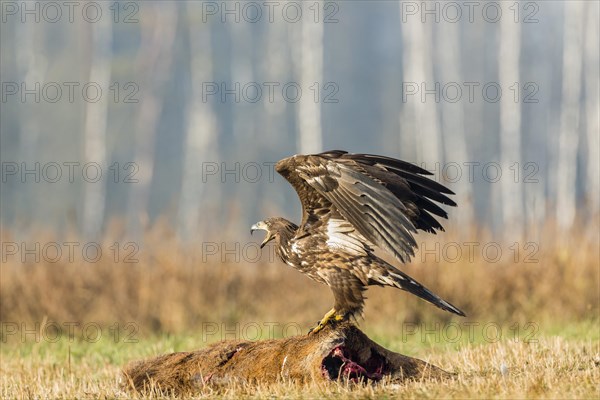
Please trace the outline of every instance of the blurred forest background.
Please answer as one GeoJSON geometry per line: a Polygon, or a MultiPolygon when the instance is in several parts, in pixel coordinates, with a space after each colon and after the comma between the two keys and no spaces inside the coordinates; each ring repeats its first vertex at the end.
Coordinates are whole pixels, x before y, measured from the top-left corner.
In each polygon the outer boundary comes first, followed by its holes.
{"type": "MultiPolygon", "coordinates": [[[[280,215],[299,221],[301,209],[293,189],[273,171],[273,162],[290,155],[335,149],[388,155],[422,165],[454,191],[459,208],[450,210],[446,228],[455,240],[477,240],[537,245],[537,264],[522,269],[523,256],[503,269],[485,269],[483,257],[470,266],[433,265],[415,274],[461,307],[492,315],[531,317],[554,294],[549,315],[559,310],[581,316],[598,313],[598,216],[600,204],[599,79],[599,2],[591,1],[415,2],[408,1],[244,2],[161,1],[143,2],[19,2],[1,1],[0,69],[2,88],[0,119],[2,174],[0,212],[3,243],[20,243],[74,240],[100,241],[104,244],[136,242],[140,250],[135,268],[103,259],[93,271],[68,262],[23,261],[14,247],[3,247],[1,319],[96,318],[105,321],[147,317],[144,324],[165,329],[190,326],[216,311],[235,320],[249,307],[261,316],[259,297],[275,303],[281,292],[256,292],[256,286],[293,292],[301,278],[279,266],[262,276],[202,256],[203,243],[253,243],[248,226],[268,216],[280,215]],[[465,277],[491,286],[464,290],[465,277]],[[442,281],[442,271],[456,276],[442,281]],[[189,252],[174,251],[184,244],[189,252]]],[[[296,311],[315,311],[301,321],[312,323],[325,309],[327,290],[317,285],[312,299],[298,300],[296,311]]],[[[295,314],[282,305],[270,315],[285,318],[295,314]]],[[[402,295],[390,293],[389,303],[412,302],[402,295]]]]}

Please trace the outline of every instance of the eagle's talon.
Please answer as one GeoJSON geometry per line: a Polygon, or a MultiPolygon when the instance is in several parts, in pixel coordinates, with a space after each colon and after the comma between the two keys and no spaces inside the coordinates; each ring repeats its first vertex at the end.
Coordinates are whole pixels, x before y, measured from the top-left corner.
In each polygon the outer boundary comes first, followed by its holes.
{"type": "Polygon", "coordinates": [[[318,333],[320,331],[326,326],[324,325],[322,325],[319,321],[313,328],[309,329],[308,333],[309,335],[318,333]]]}
{"type": "Polygon", "coordinates": [[[335,309],[331,309],[328,313],[326,313],[322,320],[318,322],[316,326],[309,331],[309,334],[313,334],[317,333],[323,329],[327,324],[334,324],[346,320],[346,316],[338,314],[335,309]]]}

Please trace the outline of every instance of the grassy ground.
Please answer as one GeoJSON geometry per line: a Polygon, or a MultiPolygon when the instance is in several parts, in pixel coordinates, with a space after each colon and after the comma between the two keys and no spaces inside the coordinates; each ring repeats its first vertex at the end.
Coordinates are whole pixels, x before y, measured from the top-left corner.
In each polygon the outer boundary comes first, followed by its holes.
{"type": "MultiPolygon", "coordinates": [[[[442,382],[428,381],[415,381],[400,385],[384,383],[371,387],[351,387],[341,383],[319,386],[300,387],[286,383],[265,387],[251,387],[235,386],[216,392],[208,391],[197,396],[248,397],[262,398],[272,395],[291,397],[362,398],[372,396],[415,398],[598,398],[600,394],[600,340],[597,320],[573,324],[566,327],[540,328],[532,338],[514,335],[496,341],[474,332],[473,336],[463,335],[453,344],[437,342],[431,330],[425,335],[431,339],[423,341],[420,332],[404,338],[390,334],[372,334],[390,349],[423,359],[456,374],[454,378],[442,382]]],[[[144,338],[134,338],[138,342],[126,343],[126,339],[109,334],[84,340],[80,337],[71,338],[67,335],[59,337],[47,335],[47,340],[36,341],[32,332],[27,342],[10,338],[2,345],[0,366],[1,398],[132,398],[136,395],[120,390],[120,368],[129,361],[175,351],[191,350],[206,345],[205,341],[196,334],[161,335],[144,338]]]]}

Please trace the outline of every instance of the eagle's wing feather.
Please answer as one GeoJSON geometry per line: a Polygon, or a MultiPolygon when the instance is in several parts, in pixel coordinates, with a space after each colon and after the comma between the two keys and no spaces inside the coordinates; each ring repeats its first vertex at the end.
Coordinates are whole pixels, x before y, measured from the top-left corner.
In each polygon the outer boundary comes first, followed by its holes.
{"type": "Polygon", "coordinates": [[[354,256],[367,256],[372,249],[371,249],[367,240],[359,233],[353,225],[342,217],[336,210],[332,210],[331,217],[326,221],[325,231],[327,235],[327,239],[326,243],[333,252],[342,251],[347,254],[354,256]]]}
{"type": "Polygon", "coordinates": [[[452,194],[447,188],[423,176],[430,173],[412,164],[386,157],[361,154],[350,154],[340,151],[331,152],[305,156],[299,155],[282,160],[276,166],[277,171],[289,181],[298,193],[303,207],[302,231],[321,226],[326,229],[331,212],[334,209],[357,230],[355,237],[361,237],[389,252],[402,261],[408,261],[414,253],[414,249],[417,245],[413,235],[419,229],[433,232],[437,229],[443,229],[431,214],[446,218],[446,212],[430,200],[450,205],[456,204],[444,194],[452,194]]]}
{"type": "Polygon", "coordinates": [[[347,220],[364,236],[376,245],[393,254],[403,261],[414,255],[413,248],[417,245],[410,231],[416,232],[415,227],[407,217],[406,207],[387,189],[369,176],[354,169],[349,165],[331,160],[324,160],[325,169],[303,171],[302,166],[297,166],[301,176],[308,184],[336,206],[342,216],[347,220]]]}

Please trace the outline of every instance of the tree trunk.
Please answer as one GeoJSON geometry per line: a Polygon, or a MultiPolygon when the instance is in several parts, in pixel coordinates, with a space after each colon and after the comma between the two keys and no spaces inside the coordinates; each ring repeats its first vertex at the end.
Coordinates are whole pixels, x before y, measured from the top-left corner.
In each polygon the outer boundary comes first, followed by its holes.
{"type": "Polygon", "coordinates": [[[558,150],[557,185],[556,217],[560,229],[567,230],[572,226],[576,215],[576,187],[577,151],[579,140],[580,120],[579,122],[582,65],[583,17],[583,3],[579,2],[565,4],[564,27],[563,71],[562,90],[562,101],[558,150]]]}
{"type": "Polygon", "coordinates": [[[164,91],[170,72],[177,22],[177,5],[172,2],[152,2],[142,7],[141,26],[141,45],[137,60],[137,74],[140,78],[139,87],[143,94],[143,100],[139,102],[137,119],[135,125],[135,140],[134,159],[139,171],[136,175],[137,183],[131,187],[131,191],[128,202],[128,229],[131,237],[139,239],[143,222],[147,217],[150,189],[154,170],[155,140],[164,99],[164,91]]]}
{"type": "MultiPolygon", "coordinates": [[[[210,25],[200,23],[190,19],[194,15],[195,7],[201,3],[185,3],[188,19],[187,23],[190,48],[191,96],[186,115],[187,123],[183,153],[182,186],[178,212],[178,232],[181,239],[186,242],[190,242],[209,229],[206,223],[200,224],[200,211],[206,196],[206,184],[202,180],[202,162],[209,160],[218,159],[217,132],[217,121],[212,105],[202,99],[202,86],[204,82],[209,82],[213,80],[212,61],[211,32],[210,25]],[[203,231],[199,233],[200,226],[203,231]]],[[[220,197],[214,190],[211,195],[213,201],[220,197]]]]}
{"type": "Polygon", "coordinates": [[[509,18],[502,18],[499,31],[499,52],[498,56],[499,78],[499,85],[504,92],[500,101],[500,157],[503,177],[500,181],[499,188],[501,192],[499,197],[503,200],[499,203],[502,217],[505,237],[508,241],[519,240],[523,235],[523,201],[522,182],[510,179],[509,171],[516,166],[521,170],[521,114],[520,99],[515,99],[510,93],[509,88],[516,84],[520,87],[520,62],[521,24],[515,22],[509,18]]]}
{"type": "MultiPolygon", "coordinates": [[[[98,102],[87,102],[85,108],[84,149],[85,161],[99,164],[102,171],[107,171],[106,136],[109,96],[107,95],[98,102]]],[[[112,44],[112,23],[108,18],[104,18],[95,24],[90,24],[92,48],[89,82],[94,82],[107,91],[110,85],[112,44]]],[[[89,183],[85,185],[83,208],[83,230],[86,237],[93,238],[100,232],[104,218],[106,186],[102,181],[98,183],[89,183]]]]}
{"type": "Polygon", "coordinates": [[[432,24],[412,20],[406,23],[402,23],[403,45],[403,85],[414,85],[417,93],[403,100],[400,116],[402,155],[409,160],[417,161],[427,168],[432,169],[440,159],[441,148],[437,114],[437,99],[439,92],[439,85],[434,80],[431,52],[432,44],[432,24]]]}
{"type": "MultiPolygon", "coordinates": [[[[235,23],[228,26],[231,36],[231,63],[230,68],[231,86],[238,84],[241,92],[239,104],[228,100],[231,105],[232,128],[233,140],[244,148],[243,152],[235,154],[241,172],[246,162],[254,162],[260,158],[260,150],[255,144],[262,140],[262,129],[260,112],[262,107],[257,103],[253,103],[254,90],[247,91],[243,89],[247,84],[260,81],[257,76],[253,54],[262,48],[254,42],[258,36],[254,30],[254,24],[242,23],[235,23]]],[[[244,197],[244,201],[227,204],[228,225],[222,228],[227,235],[235,235],[240,226],[246,227],[253,223],[250,217],[257,207],[258,185],[252,184],[248,185],[236,185],[235,196],[244,197]]],[[[212,159],[218,159],[215,153],[212,159]]],[[[230,157],[234,154],[226,154],[230,157]]]]}
{"type": "Polygon", "coordinates": [[[321,17],[316,20],[305,18],[298,22],[299,26],[291,26],[293,30],[299,31],[299,40],[294,43],[300,43],[299,49],[295,49],[296,44],[292,44],[292,54],[299,79],[298,85],[303,93],[298,103],[297,111],[298,139],[298,153],[303,154],[312,154],[322,151],[321,107],[323,84],[322,80],[323,72],[323,22],[321,17]]]}
{"type": "MultiPolygon", "coordinates": [[[[18,79],[25,84],[28,89],[32,91],[37,81],[41,86],[45,82],[48,69],[48,65],[42,51],[41,39],[46,33],[46,24],[15,23],[15,61],[18,79]]],[[[18,107],[19,143],[18,156],[21,162],[26,162],[29,169],[33,168],[35,162],[39,162],[43,152],[39,145],[43,133],[44,125],[40,115],[40,105],[33,102],[33,97],[29,96],[28,100],[24,102],[18,107]]],[[[20,205],[16,208],[15,221],[20,221],[17,230],[22,234],[29,233],[31,223],[41,216],[35,211],[41,205],[34,200],[41,196],[40,185],[29,185],[23,184],[15,193],[15,204],[20,205]]],[[[11,194],[3,191],[2,196],[11,194]]],[[[2,118],[6,118],[3,113],[2,118]]],[[[3,130],[2,135],[6,135],[3,130]]]]}
{"type": "Polygon", "coordinates": [[[585,77],[586,103],[587,170],[586,189],[588,211],[593,215],[597,214],[600,210],[600,130],[599,119],[600,101],[599,94],[600,86],[599,82],[598,65],[600,64],[599,47],[598,9],[599,7],[598,3],[590,2],[586,4],[586,11],[585,56],[585,77]]]}
{"type": "Polygon", "coordinates": [[[145,392],[156,390],[180,394],[199,392],[206,387],[228,386],[234,384],[270,384],[286,381],[304,384],[313,382],[322,383],[340,380],[344,381],[373,383],[385,379],[398,383],[410,379],[449,377],[451,374],[423,361],[409,357],[387,350],[371,340],[355,326],[348,322],[334,326],[329,325],[317,334],[302,335],[283,339],[256,341],[223,341],[198,351],[173,353],[146,360],[131,363],[125,367],[123,385],[126,389],[145,392]]]}
{"type": "MultiPolygon", "coordinates": [[[[464,117],[465,111],[464,100],[455,102],[442,101],[440,109],[442,120],[442,135],[444,139],[442,145],[445,155],[445,163],[457,163],[461,170],[461,177],[457,179],[452,188],[457,195],[456,201],[460,205],[455,212],[455,218],[462,226],[461,233],[466,237],[471,237],[470,229],[472,228],[473,216],[473,195],[472,186],[462,170],[469,161],[464,117]]],[[[457,24],[449,23],[439,24],[437,31],[436,45],[440,64],[445,67],[439,69],[440,81],[444,84],[451,82],[463,82],[462,72],[461,53],[460,28],[457,24]]],[[[446,178],[441,172],[445,169],[441,166],[435,169],[440,172],[439,180],[446,178]]],[[[454,176],[448,178],[454,179],[454,176]]]]}

